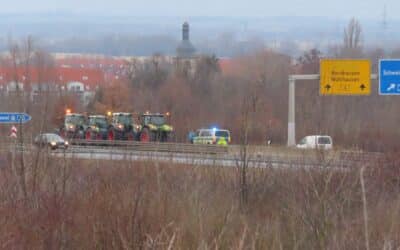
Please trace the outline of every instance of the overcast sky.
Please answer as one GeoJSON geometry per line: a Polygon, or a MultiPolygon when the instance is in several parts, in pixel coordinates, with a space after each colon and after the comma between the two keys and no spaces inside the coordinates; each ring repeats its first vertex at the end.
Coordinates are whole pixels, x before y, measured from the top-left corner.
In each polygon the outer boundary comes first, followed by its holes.
{"type": "Polygon", "coordinates": [[[116,15],[149,16],[182,16],[186,17],[195,16],[236,16],[240,17],[249,16],[324,16],[347,19],[352,16],[364,19],[382,19],[384,7],[386,3],[389,18],[396,18],[396,14],[400,11],[400,0],[387,0],[383,1],[377,0],[277,0],[273,1],[269,0],[181,0],[92,0],[16,0],[8,1],[2,0],[0,13],[64,11],[69,11],[81,13],[103,14],[116,15]]]}

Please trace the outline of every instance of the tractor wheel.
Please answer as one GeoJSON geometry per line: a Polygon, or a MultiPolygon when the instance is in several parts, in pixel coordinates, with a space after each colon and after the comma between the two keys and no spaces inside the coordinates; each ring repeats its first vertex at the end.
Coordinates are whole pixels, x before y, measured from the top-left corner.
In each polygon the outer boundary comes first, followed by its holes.
{"type": "Polygon", "coordinates": [[[161,137],[161,142],[175,142],[175,137],[173,132],[162,132],[161,137]]]}
{"type": "Polygon", "coordinates": [[[168,134],[166,132],[162,132],[160,135],[160,142],[168,142],[168,134]]]}
{"type": "Polygon", "coordinates": [[[81,139],[85,139],[85,129],[84,131],[83,127],[78,127],[80,128],[77,128],[76,132],[75,130],[74,138],[81,139]]]}
{"type": "Polygon", "coordinates": [[[159,141],[161,140],[160,135],[158,132],[150,132],[150,141],[154,142],[159,141]]]}
{"type": "Polygon", "coordinates": [[[85,133],[85,140],[92,140],[92,138],[93,138],[91,129],[88,129],[85,133]]]}
{"type": "Polygon", "coordinates": [[[66,135],[67,137],[66,132],[64,128],[61,128],[60,131],[60,136],[64,139],[66,139],[66,135]]]}
{"type": "Polygon", "coordinates": [[[144,128],[140,134],[140,141],[143,142],[150,142],[150,131],[146,128],[144,128]]]}
{"type": "Polygon", "coordinates": [[[135,136],[133,132],[131,131],[132,132],[128,132],[127,136],[127,140],[130,141],[134,141],[135,140],[135,136]]]}
{"type": "Polygon", "coordinates": [[[111,128],[108,132],[107,139],[111,141],[115,140],[115,131],[112,129],[111,128]]]}

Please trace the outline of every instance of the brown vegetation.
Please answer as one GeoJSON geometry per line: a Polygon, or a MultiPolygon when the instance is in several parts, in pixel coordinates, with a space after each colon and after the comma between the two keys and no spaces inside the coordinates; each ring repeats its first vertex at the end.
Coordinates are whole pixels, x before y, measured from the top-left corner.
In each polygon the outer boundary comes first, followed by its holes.
{"type": "Polygon", "coordinates": [[[13,157],[6,158],[1,152],[0,171],[0,245],[2,249],[203,249],[364,249],[368,241],[371,249],[395,249],[400,246],[400,221],[399,174],[399,162],[393,159],[381,166],[367,165],[361,178],[358,166],[344,171],[329,169],[248,169],[247,198],[244,204],[240,199],[240,169],[234,168],[184,166],[147,162],[138,163],[128,162],[87,161],[49,157],[44,151],[38,155],[34,154],[25,155],[28,163],[25,179],[27,196],[22,193],[19,179],[15,172],[13,157]],[[365,218],[363,211],[364,204],[366,209],[365,218]],[[362,190],[361,179],[365,185],[362,190]]]}
{"type": "Polygon", "coordinates": [[[137,62],[132,62],[133,73],[127,81],[120,80],[118,84],[119,94],[113,96],[115,85],[113,85],[99,89],[94,103],[90,107],[90,112],[102,112],[105,107],[112,107],[116,98],[120,103],[117,108],[130,111],[141,112],[148,110],[155,112],[170,112],[172,123],[177,131],[176,136],[179,141],[185,141],[187,132],[198,128],[216,125],[229,129],[233,132],[234,141],[238,144],[243,119],[242,112],[244,100],[250,98],[257,107],[252,116],[254,121],[249,131],[249,140],[253,143],[265,143],[267,136],[276,143],[285,143],[285,122],[287,115],[287,103],[282,96],[287,96],[287,77],[290,71],[290,58],[286,56],[271,51],[267,51],[231,60],[236,70],[226,74],[219,69],[218,59],[214,57],[201,57],[190,63],[184,62],[179,62],[175,65],[170,65],[161,57],[154,58],[145,66],[138,69],[137,62]]]}

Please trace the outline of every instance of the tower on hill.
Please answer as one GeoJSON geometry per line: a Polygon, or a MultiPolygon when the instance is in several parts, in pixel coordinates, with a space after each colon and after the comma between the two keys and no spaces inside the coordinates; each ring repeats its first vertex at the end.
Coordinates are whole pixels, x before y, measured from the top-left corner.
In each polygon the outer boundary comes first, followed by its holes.
{"type": "Polygon", "coordinates": [[[182,40],[178,47],[177,46],[176,53],[178,58],[192,58],[194,55],[196,50],[190,41],[190,28],[188,22],[185,22],[182,26],[182,40]]]}

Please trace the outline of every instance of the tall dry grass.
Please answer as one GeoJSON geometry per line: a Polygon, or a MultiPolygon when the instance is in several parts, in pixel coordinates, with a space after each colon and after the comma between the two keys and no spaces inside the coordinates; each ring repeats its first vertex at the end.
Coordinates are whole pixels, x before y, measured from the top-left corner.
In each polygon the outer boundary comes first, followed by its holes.
{"type": "Polygon", "coordinates": [[[1,151],[0,184],[0,249],[7,249],[366,249],[366,236],[371,249],[397,249],[400,245],[400,181],[398,155],[389,156],[386,164],[380,166],[372,164],[365,166],[363,174],[364,190],[361,185],[360,166],[345,170],[329,169],[303,169],[299,168],[283,169],[248,169],[248,199],[244,207],[240,202],[240,172],[237,168],[202,167],[144,162],[130,162],[90,161],[62,158],[53,158],[44,151],[40,152],[37,168],[32,168],[36,154],[26,154],[26,176],[28,197],[24,198],[15,169],[14,155],[1,151]],[[363,213],[364,203],[368,212],[366,218],[363,213]],[[33,169],[37,171],[33,182],[33,169]],[[363,202],[363,190],[367,202],[363,202]],[[367,219],[367,231],[365,225],[367,219]]]}

